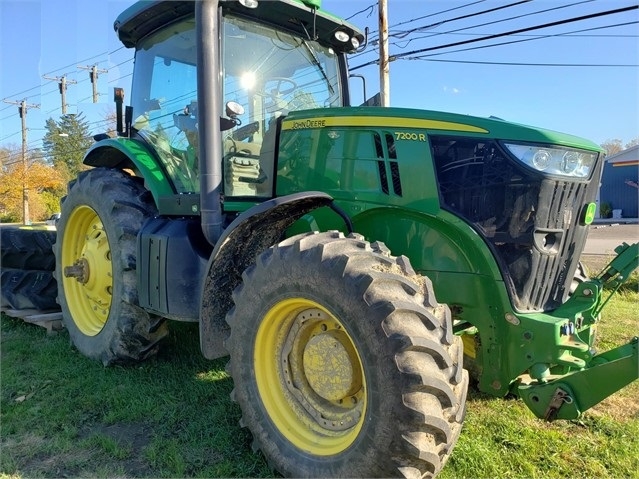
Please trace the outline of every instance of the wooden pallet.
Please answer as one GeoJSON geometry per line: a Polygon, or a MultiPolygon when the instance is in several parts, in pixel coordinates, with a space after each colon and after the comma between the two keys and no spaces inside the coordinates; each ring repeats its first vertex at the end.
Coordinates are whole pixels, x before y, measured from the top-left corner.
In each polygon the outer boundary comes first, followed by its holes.
{"type": "Polygon", "coordinates": [[[62,314],[60,311],[42,311],[34,309],[15,310],[11,309],[2,309],[1,311],[8,316],[21,319],[26,322],[40,326],[46,329],[48,334],[52,334],[63,329],[62,314]]]}

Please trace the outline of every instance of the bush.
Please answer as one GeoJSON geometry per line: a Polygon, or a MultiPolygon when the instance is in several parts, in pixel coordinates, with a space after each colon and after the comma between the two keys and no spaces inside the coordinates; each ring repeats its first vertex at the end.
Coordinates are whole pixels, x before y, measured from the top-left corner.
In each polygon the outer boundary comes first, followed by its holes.
{"type": "Polygon", "coordinates": [[[612,216],[612,205],[609,203],[605,202],[600,204],[600,214],[601,218],[611,218],[612,216]]]}

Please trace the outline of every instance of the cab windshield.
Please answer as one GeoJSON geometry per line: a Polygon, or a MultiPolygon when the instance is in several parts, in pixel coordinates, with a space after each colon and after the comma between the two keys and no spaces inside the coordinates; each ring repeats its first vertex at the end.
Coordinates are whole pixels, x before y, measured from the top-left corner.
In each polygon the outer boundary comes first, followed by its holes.
{"type": "MultiPolygon", "coordinates": [[[[343,106],[343,99],[338,57],[332,50],[313,41],[293,36],[275,28],[237,17],[225,16],[222,25],[221,64],[222,104],[233,101],[243,106],[245,112],[238,117],[241,123],[233,129],[220,133],[220,146],[223,150],[225,196],[271,196],[274,171],[274,124],[277,118],[294,110],[343,106]]],[[[193,18],[187,18],[170,25],[142,40],[136,52],[136,66],[132,86],[133,126],[145,140],[152,144],[178,193],[198,192],[198,125],[195,24],[193,18]]]]}

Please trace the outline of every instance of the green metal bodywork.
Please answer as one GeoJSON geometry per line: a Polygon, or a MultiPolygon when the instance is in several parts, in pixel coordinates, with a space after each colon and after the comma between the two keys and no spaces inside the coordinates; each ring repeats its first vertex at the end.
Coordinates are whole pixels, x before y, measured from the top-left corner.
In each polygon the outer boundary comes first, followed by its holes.
{"type": "MultiPolygon", "coordinates": [[[[495,395],[519,394],[536,415],[547,419],[572,418],[637,378],[637,341],[597,356],[591,348],[601,307],[604,282],[619,281],[637,266],[637,244],[618,251],[620,258],[608,269],[608,276],[582,283],[565,303],[551,312],[520,312],[514,307],[504,277],[490,244],[469,222],[442,206],[429,136],[434,135],[553,145],[601,153],[601,147],[581,138],[499,120],[430,111],[396,108],[359,107],[296,111],[281,120],[278,142],[275,197],[317,190],[329,194],[350,219],[355,230],[371,241],[383,241],[394,255],[407,255],[414,269],[432,280],[438,301],[448,304],[453,314],[455,333],[464,336],[465,352],[479,368],[479,390],[495,395]]],[[[198,216],[198,195],[177,195],[157,156],[142,141],[121,138],[100,141],[86,155],[85,164],[129,168],[144,178],[148,189],[152,192],[161,215],[198,216]]],[[[192,14],[190,2],[139,2],[119,16],[115,26],[124,44],[133,47],[140,38],[176,17],[192,14]]],[[[286,231],[288,236],[308,231],[346,230],[343,220],[327,207],[321,207],[304,216],[286,231]]],[[[252,208],[258,198],[224,198],[223,211],[230,216],[252,208]]],[[[310,8],[292,0],[282,2],[300,15],[312,12],[310,8]]],[[[335,20],[321,12],[325,21],[335,20]]],[[[579,210],[588,211],[587,202],[579,210]]]]}
{"type": "Polygon", "coordinates": [[[145,178],[145,186],[152,193],[157,205],[160,197],[174,194],[175,190],[167,179],[167,176],[153,151],[150,150],[147,144],[139,140],[126,138],[112,138],[96,142],[85,154],[83,163],[92,166],[103,166],[133,169],[137,175],[145,178]]]}
{"type": "MultiPolygon", "coordinates": [[[[292,113],[282,122],[276,196],[314,190],[327,192],[350,217],[355,230],[370,240],[384,242],[395,255],[407,255],[416,271],[432,279],[438,301],[449,305],[454,315],[456,333],[476,338],[467,353],[479,367],[479,389],[494,395],[519,394],[537,416],[549,418],[572,418],[636,378],[637,342],[596,357],[591,347],[602,300],[602,283],[584,282],[561,307],[551,312],[520,313],[513,308],[499,267],[488,244],[468,222],[441,207],[428,138],[431,133],[488,137],[596,149],[596,145],[574,137],[489,119],[405,109],[345,108],[292,113]],[[392,177],[391,164],[395,160],[402,179],[402,194],[374,190],[365,180],[370,164],[376,164],[381,159],[385,162],[388,178],[392,177]],[[384,143],[381,156],[370,148],[371,134],[383,138],[390,134],[395,140],[393,154],[384,143]],[[558,389],[565,392],[557,412],[548,412],[558,389]],[[340,158],[331,158],[330,152],[340,140],[340,158]],[[602,374],[615,376],[615,380],[596,381],[602,374]]],[[[169,198],[180,198],[163,173],[161,164],[142,141],[121,138],[106,140],[95,145],[87,154],[86,163],[95,165],[124,166],[123,154],[142,176],[164,214],[171,214],[169,198]]],[[[328,208],[320,208],[305,216],[287,231],[287,236],[314,230],[344,229],[344,223],[328,208]]],[[[621,250],[623,263],[615,263],[609,274],[616,281],[636,265],[636,250],[621,250]]],[[[225,201],[225,212],[241,212],[255,205],[255,201],[225,201]]]]}
{"type": "MultiPolygon", "coordinates": [[[[494,395],[517,393],[525,397],[532,410],[541,417],[546,417],[552,395],[546,398],[538,389],[551,390],[560,377],[573,386],[570,390],[571,404],[579,404],[581,412],[638,377],[635,369],[621,371],[615,380],[583,387],[584,378],[600,376],[603,366],[592,367],[608,355],[595,356],[592,347],[602,294],[602,284],[594,282],[583,283],[562,306],[551,312],[518,312],[513,308],[500,269],[488,244],[468,222],[441,207],[428,138],[430,134],[475,136],[567,146],[598,151],[600,147],[582,139],[496,120],[441,113],[391,108],[352,108],[291,113],[282,123],[279,157],[278,196],[312,188],[327,191],[351,217],[355,230],[371,240],[382,240],[395,255],[407,255],[416,271],[432,279],[438,300],[449,305],[456,321],[455,332],[476,336],[475,344],[467,350],[480,368],[479,389],[494,395]],[[390,191],[371,191],[368,184],[358,180],[369,171],[356,165],[385,161],[389,179],[394,156],[402,182],[401,195],[390,191]],[[395,139],[392,154],[384,142],[382,155],[367,148],[373,141],[363,141],[372,135],[382,139],[389,134],[395,139]],[[330,157],[334,148],[342,153],[342,161],[330,157]],[[345,162],[354,163],[350,171],[345,162]]],[[[327,211],[317,210],[292,227],[289,234],[340,227],[339,220],[327,211]]],[[[619,267],[625,274],[636,265],[627,259],[619,267]]],[[[549,417],[573,417],[566,406],[559,413],[549,417]]],[[[620,356],[633,350],[636,364],[636,345],[621,348],[620,356]]],[[[633,361],[625,355],[622,363],[627,366],[633,361]]]]}
{"type": "Polygon", "coordinates": [[[152,149],[150,144],[138,139],[122,138],[112,138],[96,142],[87,152],[82,163],[92,166],[116,167],[122,169],[131,169],[136,175],[144,178],[146,187],[152,194],[160,214],[175,216],[182,216],[197,215],[199,211],[199,194],[179,194],[166,171],[165,166],[152,149]]]}

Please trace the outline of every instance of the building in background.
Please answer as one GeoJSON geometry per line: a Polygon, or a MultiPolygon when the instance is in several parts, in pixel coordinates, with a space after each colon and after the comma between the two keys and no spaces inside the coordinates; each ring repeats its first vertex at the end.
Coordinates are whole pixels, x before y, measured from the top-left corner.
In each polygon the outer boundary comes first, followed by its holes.
{"type": "Polygon", "coordinates": [[[599,210],[601,218],[611,217],[615,219],[627,218],[638,219],[639,213],[639,144],[606,158],[602,175],[599,196],[599,210]]]}

